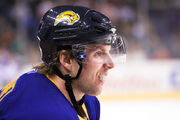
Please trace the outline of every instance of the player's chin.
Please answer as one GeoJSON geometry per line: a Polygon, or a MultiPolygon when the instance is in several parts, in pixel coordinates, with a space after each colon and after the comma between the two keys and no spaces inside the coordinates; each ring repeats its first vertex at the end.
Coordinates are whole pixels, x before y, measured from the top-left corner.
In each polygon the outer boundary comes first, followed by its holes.
{"type": "Polygon", "coordinates": [[[102,92],[103,86],[97,86],[96,89],[93,90],[89,95],[93,96],[97,96],[101,94],[102,92]]]}
{"type": "Polygon", "coordinates": [[[102,87],[100,91],[99,89],[96,94],[96,96],[100,95],[102,92],[102,87]]]}

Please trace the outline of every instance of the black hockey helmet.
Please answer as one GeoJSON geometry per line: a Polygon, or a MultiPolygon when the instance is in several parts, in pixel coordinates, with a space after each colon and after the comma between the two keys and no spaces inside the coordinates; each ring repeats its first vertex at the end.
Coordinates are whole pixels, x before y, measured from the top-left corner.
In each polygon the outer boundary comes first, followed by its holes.
{"type": "Polygon", "coordinates": [[[125,48],[123,40],[115,34],[116,29],[112,26],[111,22],[108,17],[107,17],[101,13],[91,9],[85,7],[79,6],[59,6],[51,9],[46,12],[41,21],[39,27],[38,31],[38,35],[37,35],[40,42],[40,45],[42,57],[43,62],[49,65],[52,63],[57,54],[57,51],[64,46],[71,46],[75,56],[75,58],[79,58],[84,55],[81,55],[75,53],[82,53],[83,52],[78,50],[82,49],[83,45],[92,44],[112,44],[112,47],[116,49],[111,51],[116,51],[112,53],[116,53],[125,53],[125,48]],[[118,48],[118,52],[117,52],[117,48],[118,48]]]}

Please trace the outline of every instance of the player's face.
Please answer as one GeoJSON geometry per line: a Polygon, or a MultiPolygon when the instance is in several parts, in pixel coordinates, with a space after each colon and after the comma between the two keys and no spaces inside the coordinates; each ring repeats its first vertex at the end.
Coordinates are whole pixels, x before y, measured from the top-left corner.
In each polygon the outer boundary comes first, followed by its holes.
{"type": "Polygon", "coordinates": [[[83,93],[91,95],[97,95],[101,93],[103,84],[104,84],[104,77],[108,74],[108,70],[113,68],[114,67],[114,63],[113,63],[109,52],[111,47],[110,45],[88,45],[91,47],[95,47],[96,49],[91,50],[91,49],[86,51],[85,54],[88,56],[84,59],[86,59],[86,61],[83,65],[82,71],[79,78],[76,82],[74,82],[75,87],[83,93]]]}

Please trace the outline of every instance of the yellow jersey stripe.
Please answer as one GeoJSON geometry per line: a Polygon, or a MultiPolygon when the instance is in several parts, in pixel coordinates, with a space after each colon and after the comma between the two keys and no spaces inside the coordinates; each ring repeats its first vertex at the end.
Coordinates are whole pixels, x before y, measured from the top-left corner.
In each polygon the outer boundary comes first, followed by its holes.
{"type": "Polygon", "coordinates": [[[0,95],[0,103],[2,101],[5,96],[6,96],[11,92],[12,92],[15,86],[16,82],[18,78],[17,79],[6,85],[2,90],[2,91],[0,95]]]}
{"type": "Polygon", "coordinates": [[[47,73],[46,77],[53,83],[57,86],[56,82],[51,78],[50,77],[47,73]]]}
{"type": "MultiPolygon", "coordinates": [[[[85,104],[83,104],[82,107],[87,119],[88,120],[89,120],[89,118],[86,107],[85,108],[85,104]]],[[[85,119],[78,115],[79,119],[80,120],[87,120],[85,119]]]]}

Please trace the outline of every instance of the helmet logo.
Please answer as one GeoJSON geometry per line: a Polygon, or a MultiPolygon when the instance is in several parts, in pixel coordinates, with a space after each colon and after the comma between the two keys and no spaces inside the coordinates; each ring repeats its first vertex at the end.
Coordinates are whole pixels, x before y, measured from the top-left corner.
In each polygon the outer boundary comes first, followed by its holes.
{"type": "Polygon", "coordinates": [[[82,59],[86,58],[86,55],[85,54],[81,54],[77,56],[78,59],[82,59]]]}
{"type": "Polygon", "coordinates": [[[62,13],[61,13],[58,15],[57,16],[55,20],[54,25],[55,26],[59,23],[61,22],[68,25],[72,25],[77,22],[79,21],[80,17],[78,14],[72,11],[66,11],[62,13]]]}

